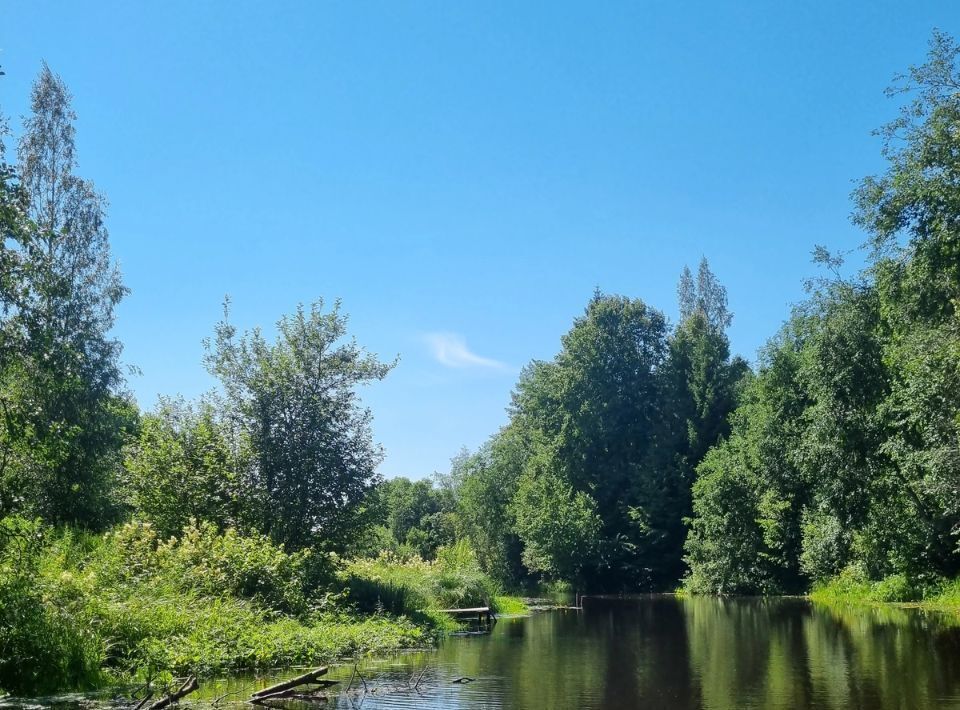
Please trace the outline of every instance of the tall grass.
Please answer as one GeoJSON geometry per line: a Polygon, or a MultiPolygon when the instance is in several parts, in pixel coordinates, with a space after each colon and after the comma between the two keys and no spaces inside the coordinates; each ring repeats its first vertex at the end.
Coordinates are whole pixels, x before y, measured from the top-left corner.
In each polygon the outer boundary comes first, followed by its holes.
{"type": "Polygon", "coordinates": [[[391,552],[381,553],[377,558],[356,560],[349,563],[339,577],[349,590],[350,598],[361,610],[370,611],[382,610],[416,619],[429,618],[433,624],[448,629],[456,626],[446,615],[436,613],[441,609],[489,606],[497,613],[521,613],[527,609],[519,598],[502,596],[502,591],[489,577],[480,571],[475,555],[467,542],[461,541],[451,546],[440,548],[435,561],[426,561],[415,555],[401,555],[391,552]],[[509,604],[511,611],[504,611],[509,604]]]}
{"type": "Polygon", "coordinates": [[[189,673],[200,675],[326,662],[339,658],[427,645],[438,630],[457,629],[457,623],[437,610],[450,607],[485,606],[519,608],[513,599],[498,596],[500,590],[481,572],[469,544],[460,543],[441,550],[436,561],[390,555],[348,562],[306,551],[289,554],[262,536],[244,536],[232,530],[220,531],[210,524],[191,524],[178,537],[161,539],[149,524],[130,522],[102,535],[50,528],[19,518],[0,519],[0,690],[23,694],[95,687],[119,680],[161,680],[189,673]]]}
{"type": "Polygon", "coordinates": [[[9,517],[0,524],[0,690],[20,694],[93,687],[121,679],[154,679],[189,673],[203,675],[238,670],[327,662],[336,658],[426,645],[432,633],[410,620],[386,615],[359,617],[331,587],[334,582],[332,560],[314,558],[308,553],[288,554],[262,537],[243,537],[232,531],[220,533],[210,525],[189,526],[180,537],[161,541],[149,525],[132,523],[101,536],[45,528],[34,522],[9,517]]]}
{"type": "Polygon", "coordinates": [[[960,579],[948,580],[940,578],[913,579],[904,574],[889,575],[879,580],[871,580],[859,565],[850,565],[834,578],[815,585],[809,596],[813,600],[830,604],[863,603],[917,603],[926,607],[960,608],[960,579]]]}
{"type": "Polygon", "coordinates": [[[10,692],[45,692],[65,687],[86,688],[99,684],[104,678],[101,667],[106,651],[95,631],[84,624],[85,619],[70,605],[65,603],[57,582],[43,574],[46,532],[39,523],[18,518],[0,519],[0,687],[10,692]]]}

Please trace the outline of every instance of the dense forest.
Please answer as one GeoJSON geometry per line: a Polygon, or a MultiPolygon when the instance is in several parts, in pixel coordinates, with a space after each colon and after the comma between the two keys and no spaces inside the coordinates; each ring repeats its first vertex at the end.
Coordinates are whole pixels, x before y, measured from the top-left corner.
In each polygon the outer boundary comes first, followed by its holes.
{"type": "Polygon", "coordinates": [[[951,38],[936,32],[927,61],[897,78],[889,94],[905,101],[899,117],[879,130],[887,172],[863,179],[854,193],[854,221],[865,231],[865,268],[853,274],[824,246],[813,250],[821,275],[753,366],[730,352],[727,292],[705,260],[679,275],[677,323],[641,299],[595,292],[550,359],[527,364],[513,390],[508,423],[477,451],[457,455],[448,473],[421,480],[382,480],[376,471],[382,457],[358,388],[386,377],[393,367],[352,340],[341,303],[303,305],[278,321],[273,339],[231,326],[228,303],[205,348],[204,364],[218,386],[195,402],[172,396],[142,413],[125,387],[120,344],[111,335],[116,309],[128,291],[110,254],[104,197],[78,173],[71,97],[61,78],[43,66],[13,152],[0,142],[0,688],[16,691],[97,685],[115,678],[299,663],[420,643],[447,622],[428,610],[461,603],[516,604],[501,594],[554,587],[582,591],[686,591],[711,594],[854,593],[893,601],[943,595],[960,571],[960,50],[951,38]]]}
{"type": "Polygon", "coordinates": [[[452,477],[459,492],[462,528],[474,543],[483,568],[506,583],[542,576],[567,580],[584,589],[665,589],[681,580],[689,591],[728,594],[795,593],[826,585],[888,599],[909,599],[938,594],[960,568],[960,314],[960,76],[957,45],[948,36],[935,32],[927,62],[898,77],[887,94],[907,100],[898,118],[877,131],[888,167],[884,174],[863,179],[854,193],[854,220],[866,233],[866,268],[846,276],[842,257],[819,245],[813,255],[825,275],[809,283],[809,295],[762,351],[755,371],[728,353],[726,293],[703,262],[696,277],[685,271],[679,285],[680,322],[670,330],[663,315],[640,301],[596,294],[562,341],[562,351],[550,362],[531,362],[515,387],[509,422],[480,452],[458,461],[452,477]]]}

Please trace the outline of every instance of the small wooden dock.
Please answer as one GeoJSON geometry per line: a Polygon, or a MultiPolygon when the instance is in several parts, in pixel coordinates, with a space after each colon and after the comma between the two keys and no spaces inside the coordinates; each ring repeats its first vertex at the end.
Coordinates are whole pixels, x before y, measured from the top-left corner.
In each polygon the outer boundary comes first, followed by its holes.
{"type": "Polygon", "coordinates": [[[482,625],[485,621],[488,625],[494,620],[494,615],[490,607],[484,607],[465,608],[449,609],[440,609],[439,612],[448,614],[459,617],[476,615],[478,623],[482,625]]]}

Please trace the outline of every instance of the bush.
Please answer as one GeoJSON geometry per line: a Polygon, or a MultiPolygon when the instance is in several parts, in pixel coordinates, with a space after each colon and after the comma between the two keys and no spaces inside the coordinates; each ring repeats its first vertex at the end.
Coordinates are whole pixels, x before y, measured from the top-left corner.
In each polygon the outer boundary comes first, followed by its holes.
{"type": "Polygon", "coordinates": [[[285,613],[302,614],[308,610],[308,600],[319,587],[333,578],[333,564],[330,558],[306,550],[289,554],[262,535],[243,536],[231,528],[220,534],[213,524],[191,522],[178,537],[160,540],[150,523],[131,522],[106,535],[91,562],[97,574],[116,583],[151,582],[206,596],[230,595],[255,601],[271,609],[285,613]]]}
{"type": "Polygon", "coordinates": [[[103,659],[103,649],[93,631],[85,626],[59,598],[57,587],[41,576],[42,552],[46,543],[46,531],[36,522],[17,517],[0,520],[0,689],[15,693],[56,690],[65,687],[83,688],[92,686],[101,680],[100,666],[103,659]]]}
{"type": "Polygon", "coordinates": [[[148,680],[189,673],[200,674],[328,662],[337,658],[425,645],[431,635],[410,621],[383,617],[360,619],[345,610],[341,597],[325,586],[332,580],[332,559],[305,551],[289,554],[262,536],[244,537],[232,529],[220,534],[212,524],[189,525],[179,537],[161,540],[150,524],[132,522],[100,537],[68,530],[57,531],[18,519],[0,520],[0,688],[21,694],[91,687],[116,679],[148,680]]]}
{"type": "Polygon", "coordinates": [[[224,528],[237,518],[240,496],[239,483],[234,472],[242,469],[246,453],[244,447],[232,448],[228,433],[219,419],[211,402],[203,400],[196,406],[179,399],[161,398],[156,411],[143,416],[137,438],[126,447],[124,461],[127,477],[127,494],[134,509],[164,536],[177,535],[193,518],[216,522],[219,527],[224,528]]]}
{"type": "Polygon", "coordinates": [[[907,602],[918,601],[934,595],[933,588],[903,574],[889,575],[878,581],[871,581],[862,563],[853,563],[844,568],[836,577],[818,584],[811,593],[811,597],[818,601],[833,603],[844,603],[907,602]]]}
{"type": "Polygon", "coordinates": [[[802,519],[802,549],[800,561],[802,571],[813,580],[822,581],[837,575],[842,567],[842,560],[849,555],[849,536],[836,516],[821,511],[805,510],[802,519]]]}
{"type": "Polygon", "coordinates": [[[446,625],[443,620],[430,614],[431,610],[492,605],[500,589],[479,568],[475,555],[467,543],[461,541],[451,546],[438,548],[436,561],[426,561],[416,555],[402,556],[387,552],[382,553],[376,558],[351,561],[340,575],[350,592],[350,598],[364,611],[384,610],[396,614],[417,618],[427,614],[437,623],[446,625]]]}
{"type": "Polygon", "coordinates": [[[904,602],[917,601],[923,597],[922,591],[904,574],[893,574],[885,577],[872,585],[871,595],[873,600],[881,602],[904,602]]]}

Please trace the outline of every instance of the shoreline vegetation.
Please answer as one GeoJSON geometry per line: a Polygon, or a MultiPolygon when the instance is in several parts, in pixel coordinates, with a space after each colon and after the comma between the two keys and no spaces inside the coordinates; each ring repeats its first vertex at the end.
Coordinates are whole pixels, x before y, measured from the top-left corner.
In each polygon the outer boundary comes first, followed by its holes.
{"type": "Polygon", "coordinates": [[[346,561],[333,556],[316,557],[303,553],[287,554],[264,537],[243,537],[231,529],[221,533],[208,524],[190,525],[178,537],[160,538],[150,524],[130,522],[99,535],[68,528],[56,530],[25,519],[7,518],[0,529],[8,544],[0,578],[0,597],[5,615],[16,614],[15,638],[4,637],[4,648],[18,648],[20,659],[5,659],[5,691],[16,693],[47,693],[65,690],[89,690],[122,683],[162,685],[188,673],[202,678],[233,672],[321,664],[432,646],[441,634],[462,629],[462,625],[437,609],[488,604],[499,614],[526,613],[522,599],[504,595],[481,573],[465,548],[440,551],[436,562],[385,554],[375,559],[346,561]]]}
{"type": "Polygon", "coordinates": [[[829,605],[857,604],[870,605],[891,605],[904,608],[911,608],[960,614],[960,578],[949,580],[940,580],[924,586],[913,584],[903,575],[893,575],[879,581],[871,581],[861,570],[847,569],[838,576],[816,585],[807,596],[812,601],[829,605]]]}
{"type": "Polygon", "coordinates": [[[813,259],[824,271],[753,365],[730,352],[728,294],[705,260],[679,277],[677,324],[639,298],[595,292],[551,358],[524,367],[512,394],[508,421],[481,449],[456,456],[448,474],[424,480],[384,479],[377,472],[383,456],[358,391],[386,377],[398,361],[382,361],[351,338],[342,304],[319,301],[280,318],[270,339],[258,328],[241,333],[231,324],[229,301],[205,348],[203,363],[217,386],[195,402],[168,396],[144,412],[126,389],[114,326],[115,309],[128,291],[110,254],[104,198],[75,171],[74,116],[67,86],[44,64],[34,85],[14,164],[0,139],[0,684],[6,693],[35,694],[129,682],[167,685],[173,677],[305,665],[430,645],[457,626],[441,609],[488,606],[501,613],[524,613],[529,606],[506,590],[641,592],[682,587],[682,594],[771,595],[808,593],[815,602],[914,603],[926,608],[960,609],[960,92],[960,47],[935,31],[928,61],[899,78],[890,95],[911,97],[900,117],[881,129],[888,172],[864,179],[854,194],[855,222],[867,232],[863,270],[849,274],[841,257],[817,246],[813,259]]]}

